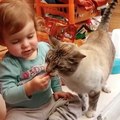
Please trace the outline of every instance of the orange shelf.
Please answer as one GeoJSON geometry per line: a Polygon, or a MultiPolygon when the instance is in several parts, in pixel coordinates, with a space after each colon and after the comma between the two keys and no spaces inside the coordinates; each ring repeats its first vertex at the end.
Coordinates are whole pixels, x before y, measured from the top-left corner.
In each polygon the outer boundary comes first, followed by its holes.
{"type": "Polygon", "coordinates": [[[97,13],[99,13],[97,9],[91,10],[85,10],[85,8],[83,7],[77,6],[79,5],[74,4],[74,0],[69,0],[68,4],[50,4],[41,2],[41,0],[35,0],[35,4],[36,14],[39,16],[45,17],[46,14],[58,15],[60,16],[68,19],[69,24],[76,24],[76,23],[84,21],[93,17],[97,15],[99,14],[97,13]]]}

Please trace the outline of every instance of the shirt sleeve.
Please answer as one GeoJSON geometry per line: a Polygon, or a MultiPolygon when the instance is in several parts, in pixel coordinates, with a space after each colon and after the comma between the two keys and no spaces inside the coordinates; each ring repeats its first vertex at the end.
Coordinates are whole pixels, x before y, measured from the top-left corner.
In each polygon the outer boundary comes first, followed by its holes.
{"type": "Polygon", "coordinates": [[[13,59],[6,59],[1,62],[0,63],[0,83],[1,93],[3,96],[5,100],[8,104],[13,104],[21,102],[25,100],[29,99],[26,95],[23,85],[18,85],[19,81],[19,77],[21,69],[21,68],[18,62],[17,62],[13,59]]]}
{"type": "Polygon", "coordinates": [[[62,91],[61,82],[60,78],[57,76],[53,77],[51,79],[51,87],[53,91],[53,92],[62,91]]]}

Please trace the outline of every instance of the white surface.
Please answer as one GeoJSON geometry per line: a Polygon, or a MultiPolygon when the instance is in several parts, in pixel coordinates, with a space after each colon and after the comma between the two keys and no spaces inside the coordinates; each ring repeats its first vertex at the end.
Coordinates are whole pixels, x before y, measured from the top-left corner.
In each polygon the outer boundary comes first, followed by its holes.
{"type": "MultiPolygon", "coordinates": [[[[92,118],[87,118],[84,116],[83,116],[79,119],[77,120],[119,120],[118,117],[120,117],[120,74],[113,74],[115,75],[110,75],[109,79],[108,80],[108,85],[111,89],[111,93],[107,93],[101,92],[100,98],[98,102],[97,112],[96,117],[92,118]]],[[[65,91],[69,91],[69,89],[64,86],[63,88],[65,91]]]]}
{"type": "Polygon", "coordinates": [[[114,29],[112,32],[112,40],[115,46],[116,52],[116,58],[120,58],[120,29],[114,29]]]}

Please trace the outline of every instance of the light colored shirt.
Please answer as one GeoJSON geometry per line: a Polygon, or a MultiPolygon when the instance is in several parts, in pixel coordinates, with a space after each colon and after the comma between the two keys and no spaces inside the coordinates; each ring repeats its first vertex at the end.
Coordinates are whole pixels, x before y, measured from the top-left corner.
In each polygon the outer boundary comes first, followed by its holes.
{"type": "Polygon", "coordinates": [[[61,91],[61,89],[60,80],[58,76],[51,78],[51,80],[48,85],[47,88],[41,91],[39,91],[33,94],[30,98],[26,95],[25,90],[23,85],[28,81],[29,81],[34,77],[37,75],[44,74],[45,72],[45,57],[47,53],[50,48],[49,44],[44,42],[39,42],[38,47],[38,52],[37,57],[33,60],[23,60],[25,59],[15,57],[8,53],[4,57],[2,62],[0,62],[0,84],[1,92],[7,104],[11,107],[19,107],[32,108],[36,108],[41,106],[49,101],[52,95],[52,92],[61,91]]]}

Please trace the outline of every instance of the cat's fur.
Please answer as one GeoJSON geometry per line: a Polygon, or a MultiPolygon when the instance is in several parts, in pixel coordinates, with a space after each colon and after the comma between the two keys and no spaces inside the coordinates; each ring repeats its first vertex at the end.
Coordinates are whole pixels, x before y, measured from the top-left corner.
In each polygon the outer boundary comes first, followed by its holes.
{"type": "Polygon", "coordinates": [[[108,25],[109,17],[111,13],[111,11],[116,4],[118,0],[113,0],[109,6],[106,10],[97,29],[89,35],[85,43],[79,47],[72,43],[61,42],[55,38],[54,37],[50,37],[50,42],[53,47],[48,53],[46,58],[47,66],[47,71],[48,73],[52,73],[56,71],[61,76],[64,81],[64,82],[68,87],[69,88],[77,93],[81,97],[79,98],[83,98],[82,94],[87,93],[89,97],[89,107],[87,112],[87,116],[92,118],[95,114],[96,109],[101,90],[106,91],[104,92],[109,92],[109,91],[106,86],[106,80],[107,80],[112,68],[113,63],[115,54],[115,49],[107,30],[108,29],[108,25]]]}

